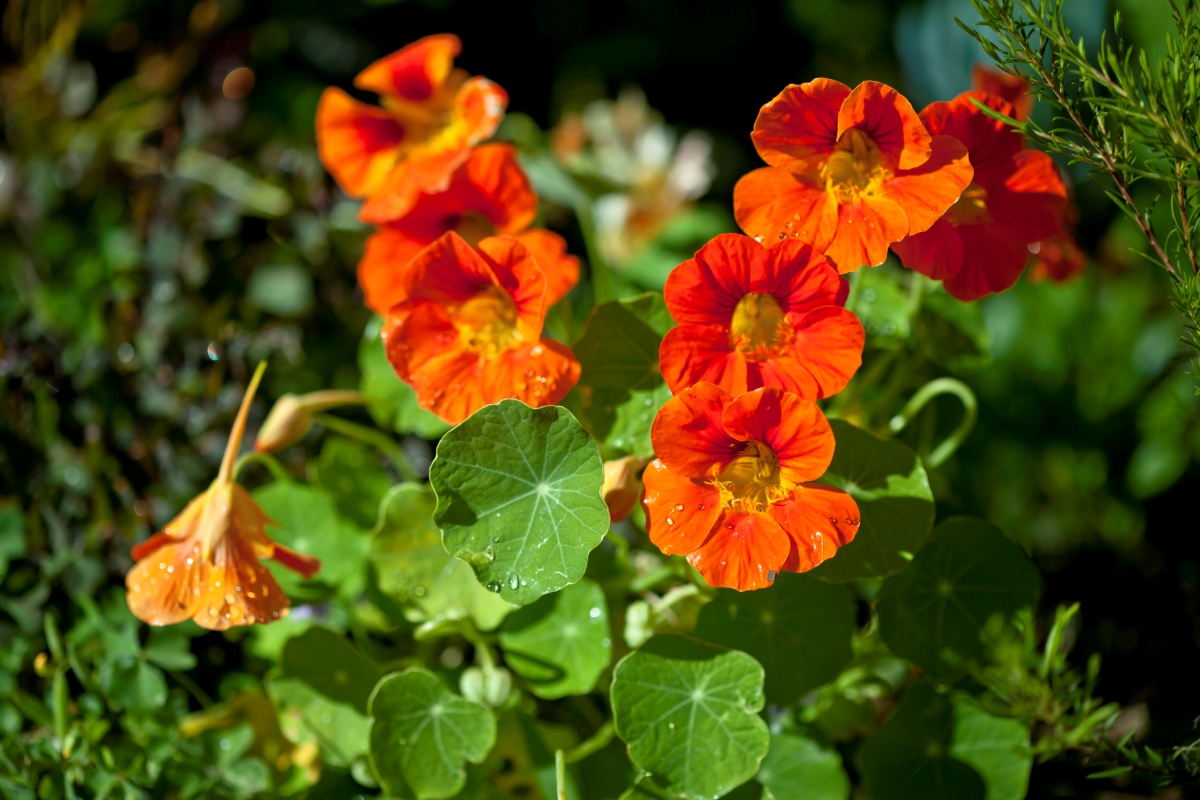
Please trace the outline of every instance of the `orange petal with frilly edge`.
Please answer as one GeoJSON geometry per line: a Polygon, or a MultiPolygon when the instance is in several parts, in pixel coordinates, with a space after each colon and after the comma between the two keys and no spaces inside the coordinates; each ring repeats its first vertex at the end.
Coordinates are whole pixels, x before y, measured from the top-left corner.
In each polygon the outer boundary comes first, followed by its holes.
{"type": "Polygon", "coordinates": [[[989,216],[1012,236],[1024,243],[1030,243],[1053,235],[1063,229],[1067,204],[1067,193],[1058,167],[1047,154],[1033,150],[1023,150],[1014,157],[1012,171],[1007,175],[1002,188],[996,186],[988,196],[987,206],[989,216]]]}
{"type": "Polygon", "coordinates": [[[703,381],[716,385],[731,395],[736,395],[755,387],[749,386],[749,366],[743,356],[732,347],[727,328],[716,325],[697,325],[683,324],[670,329],[662,339],[659,352],[659,369],[672,393],[678,393],[703,381]]]}
{"type": "Polygon", "coordinates": [[[932,138],[931,153],[927,161],[915,169],[899,171],[895,176],[884,184],[883,191],[886,197],[901,207],[907,218],[909,236],[927,230],[953,206],[973,180],[974,172],[966,147],[952,136],[937,135],[932,138]]]}
{"type": "Polygon", "coordinates": [[[839,112],[852,90],[835,80],[819,78],[811,82],[798,85],[790,85],[761,109],[755,121],[752,140],[759,155],[769,164],[799,174],[813,172],[820,168],[837,143],[840,133],[838,129],[839,112]]]}
{"type": "Polygon", "coordinates": [[[457,329],[443,308],[436,303],[423,301],[414,303],[400,324],[390,327],[385,343],[386,355],[397,375],[414,389],[420,405],[451,424],[457,424],[488,402],[483,393],[480,355],[466,350],[457,329]]]}
{"type": "Polygon", "coordinates": [[[461,51],[461,43],[457,36],[450,34],[437,34],[425,37],[371,64],[358,74],[353,82],[356,87],[379,94],[398,97],[411,102],[420,102],[430,100],[443,85],[450,73],[453,60],[461,51]]]}
{"type": "Polygon", "coordinates": [[[857,270],[861,266],[876,266],[885,261],[889,245],[904,238],[908,230],[908,220],[903,208],[894,201],[883,198],[863,198],[858,203],[839,205],[837,231],[825,252],[825,258],[843,274],[857,270]]]}
{"type": "Polygon", "coordinates": [[[844,101],[839,111],[837,125],[838,138],[852,128],[858,127],[867,134],[880,150],[888,167],[892,169],[912,169],[921,165],[928,159],[931,151],[930,134],[909,101],[892,87],[873,81],[864,81],[857,86],[844,101]]]}
{"type": "Polygon", "coordinates": [[[929,230],[907,237],[903,240],[892,245],[892,249],[901,260],[905,267],[912,269],[934,280],[945,280],[957,274],[962,267],[964,256],[963,244],[957,228],[944,220],[938,220],[929,230]]]}
{"type": "Polygon", "coordinates": [[[651,540],[665,555],[686,554],[698,549],[709,535],[721,514],[720,492],[715,485],[705,480],[683,477],[673,472],[660,460],[653,460],[643,473],[644,491],[642,501],[647,520],[646,529],[651,540]]]}
{"type": "Polygon", "coordinates": [[[773,388],[763,388],[743,394],[733,399],[722,412],[722,424],[728,435],[740,440],[756,440],[764,443],[775,453],[782,479],[797,484],[817,478],[824,474],[833,457],[835,442],[830,426],[819,406],[794,394],[773,388]]]}
{"type": "Polygon", "coordinates": [[[560,236],[552,231],[536,228],[517,235],[514,237],[528,248],[546,276],[546,288],[545,307],[547,311],[569,293],[578,282],[580,268],[578,258],[567,253],[566,241],[560,236]]]}
{"type": "Polygon", "coordinates": [[[315,127],[319,155],[322,162],[342,188],[351,196],[360,197],[374,190],[387,180],[399,157],[406,133],[402,125],[384,110],[355,100],[340,89],[328,88],[322,95],[316,112],[315,127]]]}
{"type": "Polygon", "coordinates": [[[853,540],[860,526],[860,516],[856,502],[850,495],[836,488],[820,483],[806,483],[794,491],[792,500],[771,505],[768,512],[780,524],[793,543],[793,548],[783,567],[790,572],[806,572],[835,554],[839,548],[853,540]]]}
{"type": "Polygon", "coordinates": [[[706,542],[687,556],[688,563],[700,573],[710,585],[745,591],[768,587],[785,564],[791,551],[791,541],[781,526],[770,516],[764,513],[745,513],[726,511],[706,542]]]}
{"type": "Polygon", "coordinates": [[[462,303],[491,286],[497,285],[499,281],[494,270],[494,261],[478,252],[454,232],[449,232],[439,238],[414,257],[402,277],[402,287],[408,301],[430,301],[443,305],[462,303]]]}
{"type": "Polygon", "coordinates": [[[992,293],[1003,291],[1013,286],[1029,262],[1030,255],[1026,243],[1012,236],[1005,228],[991,222],[975,225],[961,225],[957,230],[963,245],[963,262],[959,272],[943,281],[944,290],[959,300],[972,301],[992,293]]]}
{"type": "Polygon", "coordinates": [[[838,226],[838,204],[834,195],[823,188],[814,186],[785,170],[771,167],[755,169],[741,178],[734,188],[734,212],[736,221],[745,233],[768,244],[791,238],[810,243],[816,250],[824,252],[834,237],[838,226]]]}
{"type": "Polygon", "coordinates": [[[369,237],[366,242],[363,256],[357,267],[359,283],[363,290],[365,304],[378,314],[386,314],[391,308],[407,299],[407,293],[404,288],[403,280],[405,272],[416,255],[429,244],[414,238],[400,230],[384,227],[369,237]]]}
{"type": "Polygon", "coordinates": [[[521,242],[514,237],[487,237],[478,243],[477,251],[488,263],[498,283],[511,297],[517,308],[518,319],[517,328],[529,343],[540,337],[546,309],[547,278],[532,252],[521,242]]]}
{"type": "Polygon", "coordinates": [[[992,69],[982,64],[975,64],[972,69],[972,88],[1002,98],[1013,105],[1016,119],[1021,122],[1027,119],[1032,111],[1035,99],[1030,92],[1030,85],[1023,77],[1006,73],[992,69]]]}
{"type": "Polygon", "coordinates": [[[796,319],[793,324],[794,336],[792,343],[782,355],[770,358],[761,363],[763,386],[777,386],[809,400],[823,399],[839,392],[846,386],[861,364],[866,332],[857,316],[847,309],[835,306],[826,306],[812,310],[796,319]],[[775,376],[787,375],[786,383],[775,376]]]}
{"type": "MultiPolygon", "coordinates": [[[[670,272],[663,290],[664,300],[673,319],[681,325],[728,325],[739,301],[752,290],[756,260],[764,251],[763,245],[751,237],[730,233],[717,235],[700,248],[692,259],[685,260],[670,272]]],[[[756,291],[767,291],[764,286],[756,291]]]]}
{"type": "Polygon", "coordinates": [[[515,397],[533,408],[559,403],[579,380],[581,365],[567,346],[549,339],[543,339],[497,355],[481,365],[481,377],[484,397],[489,404],[515,397]]]}
{"type": "Polygon", "coordinates": [[[651,441],[656,455],[670,470],[684,477],[703,477],[718,474],[726,463],[736,456],[743,443],[726,432],[721,420],[724,409],[732,400],[730,394],[714,384],[702,382],[677,393],[659,410],[651,426],[651,441]]]}

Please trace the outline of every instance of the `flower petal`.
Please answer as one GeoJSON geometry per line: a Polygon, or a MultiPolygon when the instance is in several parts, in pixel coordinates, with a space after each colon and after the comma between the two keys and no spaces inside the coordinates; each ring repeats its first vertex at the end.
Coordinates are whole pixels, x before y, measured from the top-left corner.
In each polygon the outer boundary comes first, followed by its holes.
{"type": "Polygon", "coordinates": [[[754,259],[763,251],[763,246],[752,238],[736,234],[720,234],[704,245],[693,258],[683,262],[670,273],[664,287],[664,299],[673,319],[680,324],[710,325],[715,324],[728,325],[737,304],[751,289],[754,259]]]}
{"type": "Polygon", "coordinates": [[[643,473],[644,492],[642,502],[646,515],[646,530],[651,540],[665,555],[686,554],[701,546],[712,530],[721,514],[719,490],[712,484],[701,479],[682,477],[673,472],[660,460],[653,460],[643,473]]]}
{"type": "Polygon", "coordinates": [[[981,92],[964,92],[951,101],[932,103],[922,111],[921,117],[932,134],[950,136],[959,140],[969,153],[976,181],[982,181],[989,172],[999,170],[1002,176],[1011,172],[1011,159],[1026,146],[1021,134],[1003,122],[985,114],[975,105],[975,100],[1002,114],[1012,116],[1014,111],[1011,105],[1001,98],[981,92]]]}
{"type": "Polygon", "coordinates": [[[328,88],[322,95],[316,112],[315,127],[319,155],[323,164],[346,193],[354,197],[361,197],[384,183],[399,158],[406,132],[399,122],[384,110],[355,100],[340,89],[328,88]]]}
{"type": "Polygon", "coordinates": [[[987,207],[989,216],[1012,236],[1025,244],[1049,237],[1062,230],[1067,204],[1066,189],[1057,166],[1047,154],[1033,150],[1023,150],[1013,158],[1013,170],[1005,179],[1003,188],[997,187],[988,194],[987,207]]]}
{"type": "Polygon", "coordinates": [[[461,51],[461,43],[457,36],[450,34],[437,34],[425,37],[371,64],[358,74],[353,82],[356,87],[379,94],[398,97],[411,102],[420,102],[430,100],[445,82],[450,73],[453,60],[461,51]]]}
{"type": "Polygon", "coordinates": [[[912,169],[921,165],[930,157],[930,133],[908,100],[891,87],[875,81],[863,81],[847,96],[839,111],[837,121],[837,135],[839,139],[848,130],[855,127],[862,129],[879,148],[890,169],[912,169]]]}
{"type": "Polygon", "coordinates": [[[309,579],[313,577],[319,572],[321,565],[319,560],[310,555],[298,553],[282,545],[275,543],[273,552],[270,557],[285,567],[309,579]]]}
{"type": "Polygon", "coordinates": [[[905,267],[912,269],[934,280],[945,280],[957,274],[962,267],[964,256],[963,244],[958,232],[958,228],[943,220],[938,220],[929,230],[910,236],[892,245],[892,250],[898,255],[905,267]]]}
{"type": "Polygon", "coordinates": [[[839,112],[850,93],[850,88],[834,80],[820,78],[811,82],[798,85],[790,85],[760,110],[755,122],[752,139],[759,154],[768,164],[799,174],[817,171],[835,146],[841,133],[838,129],[839,112]]]}
{"type": "Polygon", "coordinates": [[[1086,258],[1080,246],[1072,234],[1062,231],[1030,247],[1036,247],[1035,260],[1030,277],[1034,280],[1048,279],[1057,284],[1071,279],[1082,273],[1086,266],[1086,258]]]}
{"type": "Polygon", "coordinates": [[[658,412],[651,428],[651,441],[658,459],[674,472],[685,477],[704,477],[719,473],[723,465],[734,456],[742,443],[725,432],[722,422],[722,412],[732,399],[729,394],[714,384],[701,382],[674,395],[658,412]]]}
{"type": "Polygon", "coordinates": [[[509,144],[485,144],[473,148],[468,159],[454,175],[448,192],[462,195],[461,210],[482,214],[494,227],[496,233],[506,235],[516,234],[528,228],[537,214],[538,198],[518,161],[516,148],[509,144]]]}
{"type": "Polygon", "coordinates": [[[750,388],[747,384],[747,362],[731,345],[727,328],[715,325],[695,325],[683,324],[670,329],[660,344],[659,367],[668,386],[676,394],[702,381],[715,384],[731,394],[739,394],[750,388]]]}
{"type": "Polygon", "coordinates": [[[768,512],[782,527],[793,543],[793,548],[783,568],[793,572],[806,572],[834,555],[838,549],[854,539],[860,524],[860,515],[853,497],[838,489],[821,483],[806,483],[794,490],[791,501],[771,505],[768,512]]]}
{"type": "Polygon", "coordinates": [[[416,239],[396,228],[383,227],[366,240],[363,256],[358,265],[358,281],[363,290],[365,304],[379,314],[386,314],[391,308],[407,299],[403,278],[412,260],[429,242],[416,239]]]}
{"type": "Polygon", "coordinates": [[[828,306],[815,309],[802,316],[794,326],[795,337],[785,356],[771,358],[761,364],[764,386],[777,386],[797,394],[803,398],[813,400],[829,397],[843,389],[861,365],[865,334],[862,324],[853,312],[837,306],[828,306]],[[791,385],[784,384],[767,371],[781,376],[786,375],[791,385]]]}
{"type": "Polygon", "coordinates": [[[457,329],[443,309],[436,302],[416,302],[403,321],[385,340],[385,351],[389,361],[399,377],[414,388],[420,405],[452,424],[457,424],[488,402],[483,394],[481,356],[465,349],[457,329]]]}
{"type": "Polygon", "coordinates": [[[454,232],[449,232],[439,238],[415,256],[401,278],[406,300],[429,300],[440,304],[459,303],[469,299],[486,288],[501,283],[493,269],[495,259],[486,259],[454,232]]]}
{"type": "Polygon", "coordinates": [[[567,346],[549,339],[542,340],[505,352],[482,364],[483,395],[487,403],[494,403],[507,398],[515,398],[533,407],[558,404],[579,380],[581,366],[567,346]]]}
{"type": "Polygon", "coordinates": [[[907,215],[909,235],[926,231],[951,208],[971,182],[974,172],[967,150],[961,142],[950,136],[937,135],[932,138],[931,153],[927,161],[915,169],[900,171],[884,185],[884,195],[899,205],[907,215]]]}
{"type": "Polygon", "coordinates": [[[727,511],[705,543],[687,557],[689,564],[699,571],[710,585],[745,591],[768,587],[785,564],[792,548],[791,540],[783,529],[772,517],[762,513],[744,513],[727,511]]]}
{"type": "Polygon", "coordinates": [[[768,167],[755,170],[743,176],[736,185],[734,191],[734,211],[736,220],[744,232],[769,244],[791,238],[810,243],[818,251],[824,251],[834,236],[838,223],[838,205],[834,195],[823,188],[814,187],[786,170],[768,167]]]}
{"type": "Polygon", "coordinates": [[[876,266],[884,262],[890,244],[903,238],[908,230],[908,221],[903,209],[890,199],[864,197],[858,203],[838,205],[837,233],[825,251],[825,258],[842,273],[855,271],[861,266],[876,266]]]}
{"type": "Polygon", "coordinates": [[[975,225],[962,225],[957,229],[962,241],[964,255],[962,266],[956,274],[944,280],[943,285],[948,293],[960,300],[967,301],[976,300],[988,294],[1003,291],[1013,286],[1029,261],[1030,255],[1026,244],[1010,235],[1007,230],[991,222],[975,225]]]}
{"type": "Polygon", "coordinates": [[[782,478],[796,484],[822,476],[833,458],[835,443],[831,429],[821,410],[814,402],[776,388],[762,388],[738,396],[727,405],[722,416],[722,425],[729,436],[742,440],[757,440],[767,445],[776,454],[782,478]]]}
{"type": "Polygon", "coordinates": [[[828,262],[821,253],[806,242],[794,238],[771,244],[758,253],[754,260],[750,288],[754,292],[765,292],[774,295],[785,313],[802,313],[818,307],[843,304],[848,284],[828,262]]]}
{"type": "Polygon", "coordinates": [[[537,228],[518,234],[514,237],[528,248],[546,277],[546,290],[545,307],[547,311],[569,293],[579,281],[579,259],[566,252],[567,245],[564,239],[553,231],[537,228]]]}
{"type": "Polygon", "coordinates": [[[977,63],[972,67],[972,88],[1004,99],[1014,106],[1014,116],[1019,122],[1028,119],[1033,107],[1035,98],[1029,91],[1030,85],[1023,77],[1002,72],[977,63]]]}
{"type": "Polygon", "coordinates": [[[510,294],[517,307],[519,328],[528,341],[533,341],[540,337],[546,308],[544,301],[547,287],[547,279],[531,251],[515,237],[500,236],[482,239],[477,246],[478,254],[487,262],[499,285],[510,294]]]}

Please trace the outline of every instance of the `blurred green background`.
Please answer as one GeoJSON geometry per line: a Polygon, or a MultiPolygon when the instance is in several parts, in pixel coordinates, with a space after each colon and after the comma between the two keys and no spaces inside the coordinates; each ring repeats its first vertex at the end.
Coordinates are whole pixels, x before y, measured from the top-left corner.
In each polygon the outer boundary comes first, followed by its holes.
{"type": "MultiPolygon", "coordinates": [[[[349,82],[367,63],[423,35],[450,30],[464,40],[460,66],[499,82],[509,93],[511,116],[501,133],[526,147],[595,101],[638,87],[675,136],[700,130],[711,144],[712,186],[677,224],[658,228],[631,261],[627,287],[650,286],[710,233],[729,226],[731,191],[739,176],[759,164],[748,137],[758,108],[787,84],[819,76],[893,83],[919,107],[969,88],[969,68],[982,54],[953,21],[974,17],[968,0],[803,0],[745,3],[710,0],[366,1],[8,0],[2,19],[0,178],[0,505],[0,631],[40,627],[41,608],[121,583],[130,545],[161,525],[211,480],[248,370],[259,358],[271,361],[256,421],[280,393],[359,385],[358,346],[369,319],[353,276],[365,231],[316,158],[311,120],[322,88],[349,82]],[[227,85],[226,76],[241,66],[253,71],[253,87],[227,85]],[[10,521],[24,511],[24,545],[10,521]]],[[[1085,276],[1061,286],[1029,281],[971,307],[953,336],[923,316],[912,333],[919,362],[899,390],[905,395],[935,374],[953,374],[968,382],[981,398],[980,424],[959,453],[931,475],[941,516],[968,513],[989,517],[1030,550],[1045,575],[1044,606],[1082,601],[1075,656],[1104,655],[1100,695],[1123,704],[1147,703],[1150,742],[1174,744],[1191,734],[1200,699],[1195,677],[1200,666],[1200,549],[1194,513],[1200,451],[1200,410],[1163,276],[1138,255],[1138,235],[1086,176],[1069,168],[1081,214],[1078,235],[1089,257],[1085,276]]],[[[1131,38],[1157,56],[1169,18],[1167,0],[1066,0],[1065,10],[1078,35],[1094,46],[1119,6],[1131,38]]],[[[869,284],[859,305],[878,352],[905,347],[910,332],[890,323],[890,294],[869,284]]],[[[1055,764],[1035,768],[1031,797],[1092,797],[1075,769],[1055,764]]],[[[950,400],[923,414],[904,436],[926,450],[958,413],[950,400]]],[[[238,669],[241,650],[219,635],[207,635],[193,649],[212,671],[238,669]]],[[[552,207],[544,219],[585,256],[575,218],[552,207]]],[[[411,458],[428,466],[430,442],[414,433],[404,442],[411,458]]],[[[581,286],[572,300],[586,307],[588,289],[581,286]]],[[[300,470],[304,450],[285,453],[300,470]]]]}

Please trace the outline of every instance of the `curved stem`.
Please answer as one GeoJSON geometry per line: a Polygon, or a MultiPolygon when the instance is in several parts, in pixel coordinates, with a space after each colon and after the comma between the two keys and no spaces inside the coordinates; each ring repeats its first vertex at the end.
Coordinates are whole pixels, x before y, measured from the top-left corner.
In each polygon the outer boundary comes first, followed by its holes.
{"type": "Polygon", "coordinates": [[[391,437],[376,430],[332,415],[322,414],[314,417],[314,421],[333,431],[377,448],[392,462],[403,480],[410,481],[418,481],[419,477],[403,450],[391,437]]]}
{"type": "Polygon", "coordinates": [[[944,394],[951,394],[959,398],[964,408],[963,418],[955,430],[926,457],[925,462],[928,467],[936,468],[946,461],[958,448],[974,428],[978,415],[978,402],[972,390],[965,384],[957,379],[944,377],[929,382],[915,393],[901,411],[888,424],[889,433],[893,435],[902,431],[915,416],[936,396],[944,394]]]}
{"type": "Polygon", "coordinates": [[[244,434],[252,401],[266,368],[266,361],[261,361],[258,365],[247,389],[236,417],[227,445],[218,474],[217,481],[226,483],[232,483],[234,474],[234,467],[244,434]]]}
{"type": "Polygon", "coordinates": [[[615,734],[615,730],[611,720],[605,722],[593,735],[575,747],[565,754],[566,764],[575,763],[604,748],[611,742],[615,734]]]}
{"type": "Polygon", "coordinates": [[[278,459],[269,453],[263,452],[250,452],[238,459],[233,467],[233,476],[235,480],[244,468],[252,463],[261,463],[271,474],[273,479],[278,482],[289,482],[293,479],[286,469],[278,459]]]}

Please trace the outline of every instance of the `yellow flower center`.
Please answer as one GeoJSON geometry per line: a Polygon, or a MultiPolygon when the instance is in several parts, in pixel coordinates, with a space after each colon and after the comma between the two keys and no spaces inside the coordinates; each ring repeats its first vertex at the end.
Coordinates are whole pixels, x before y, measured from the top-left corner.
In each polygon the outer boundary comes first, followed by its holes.
{"type": "Polygon", "coordinates": [[[517,327],[518,309],[511,296],[500,287],[491,286],[460,305],[452,314],[452,319],[467,349],[489,358],[519,346],[525,338],[517,327]]]}
{"type": "Polygon", "coordinates": [[[962,193],[960,197],[945,215],[947,221],[953,226],[981,224],[990,220],[987,207],[987,192],[985,188],[972,182],[962,193]]]}
{"type": "Polygon", "coordinates": [[[855,203],[863,197],[875,195],[883,183],[892,177],[892,172],[884,162],[883,155],[874,141],[864,132],[856,127],[845,132],[840,138],[834,151],[821,169],[820,177],[827,191],[833,193],[840,204],[855,203]]]}
{"type": "Polygon", "coordinates": [[[769,505],[788,499],[794,486],[782,478],[776,454],[765,444],[755,439],[745,443],[735,458],[727,464],[724,470],[713,479],[720,493],[722,505],[727,508],[748,513],[765,511],[769,505]]]}
{"type": "Polygon", "coordinates": [[[757,362],[765,360],[776,354],[791,341],[793,333],[776,298],[770,293],[751,293],[743,297],[735,307],[730,328],[731,342],[748,361],[757,362]]]}
{"type": "Polygon", "coordinates": [[[453,229],[457,234],[473,247],[481,240],[497,234],[492,221],[482,214],[474,211],[466,211],[456,219],[451,219],[449,227],[453,229]]]}

